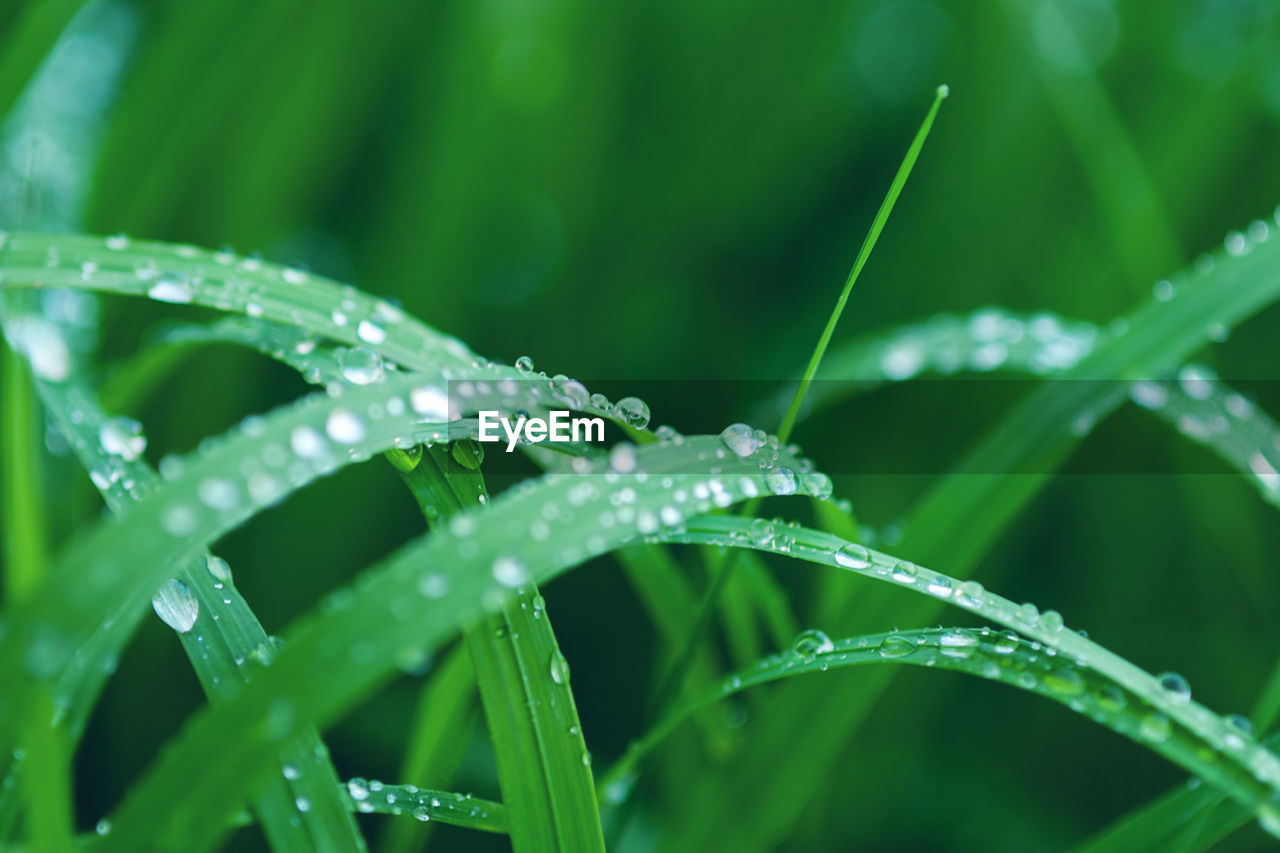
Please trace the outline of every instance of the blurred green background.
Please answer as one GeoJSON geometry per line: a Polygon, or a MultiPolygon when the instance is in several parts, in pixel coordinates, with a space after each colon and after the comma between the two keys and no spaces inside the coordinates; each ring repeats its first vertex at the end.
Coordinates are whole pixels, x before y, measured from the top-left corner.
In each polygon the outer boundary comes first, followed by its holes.
{"type": "MultiPolygon", "coordinates": [[[[939,82],[952,90],[911,180],[851,300],[836,341],[930,314],[995,304],[1105,323],[1151,294],[1151,287],[1280,202],[1280,7],[1260,0],[993,2],[591,2],[587,0],[95,2],[76,19],[65,102],[18,103],[5,124],[5,227],[68,227],[256,251],[399,299],[408,311],[498,360],[530,354],[541,369],[626,386],[643,380],[656,423],[707,431],[747,417],[767,386],[744,380],[717,410],[671,379],[769,380],[799,375],[873,214],[939,82]]],[[[1060,609],[1072,625],[1151,671],[1178,669],[1216,711],[1248,711],[1280,653],[1280,524],[1249,484],[1142,412],[1125,410],[1098,430],[1065,475],[1040,496],[974,575],[1009,597],[1060,609]],[[1164,475],[1113,475],[1140,445],[1164,475]]],[[[947,673],[902,672],[826,780],[796,780],[816,793],[783,849],[1061,850],[1183,777],[1151,753],[1050,703],[947,673]]],[[[246,597],[272,632],[422,529],[419,515],[391,468],[377,461],[339,474],[264,514],[220,544],[246,597]]],[[[918,454],[937,459],[938,476],[1001,418],[1000,406],[967,406],[890,388],[800,426],[795,436],[872,526],[899,520],[937,477],[856,476],[861,467],[920,469],[918,454]]],[[[655,647],[653,628],[610,560],[551,584],[545,597],[570,664],[588,743],[602,768],[640,731],[655,647]]],[[[86,828],[110,807],[203,698],[171,632],[149,619],[108,687],[77,761],[81,818],[86,828]]],[[[306,390],[287,370],[235,349],[199,353],[133,412],[147,426],[152,462],[306,390]]],[[[421,678],[407,675],[340,724],[329,739],[341,773],[392,779],[421,678]]],[[[1277,415],[1278,309],[1269,309],[1203,358],[1277,415]]],[[[0,8],[0,90],[11,107],[24,54],[44,54],[37,18],[52,26],[81,3],[9,3],[0,8]]],[[[172,310],[118,299],[103,303],[100,365],[130,357],[172,310]]],[[[59,541],[100,512],[69,458],[51,458],[46,479],[59,541]]],[[[662,778],[642,791],[641,821],[655,839],[680,828],[681,804],[662,778]]],[[[498,795],[482,736],[469,750],[457,788],[498,795]]],[[[803,613],[811,567],[776,566],[803,613]]],[[[1250,826],[1223,849],[1260,848],[1263,836],[1250,826]]],[[[494,840],[440,830],[444,848],[494,840]]],[[[696,756],[691,764],[714,778],[716,756],[696,756]]],[[[232,839],[237,850],[260,843],[249,830],[232,839]]],[[[747,703],[741,738],[749,750],[753,723],[747,703]]]]}

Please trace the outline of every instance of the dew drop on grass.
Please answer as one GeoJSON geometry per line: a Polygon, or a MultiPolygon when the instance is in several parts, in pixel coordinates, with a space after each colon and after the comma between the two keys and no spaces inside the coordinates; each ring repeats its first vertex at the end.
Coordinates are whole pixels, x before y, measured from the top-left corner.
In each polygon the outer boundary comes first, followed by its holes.
{"type": "Polygon", "coordinates": [[[1054,633],[1061,631],[1064,626],[1064,621],[1062,616],[1055,610],[1047,610],[1039,615],[1039,625],[1047,631],[1054,633]]]}
{"type": "Polygon", "coordinates": [[[367,385],[375,382],[383,376],[383,365],[381,357],[372,349],[362,346],[357,346],[342,351],[338,359],[341,372],[344,379],[355,385],[367,385]]]}
{"type": "Polygon", "coordinates": [[[180,304],[190,303],[194,297],[194,290],[189,278],[185,273],[178,271],[167,271],[159,275],[148,291],[148,296],[153,299],[169,303],[180,304]]]}
{"type": "Polygon", "coordinates": [[[641,399],[637,397],[626,397],[619,400],[616,405],[617,410],[628,424],[639,429],[647,428],[651,418],[650,410],[647,404],[641,399]]]}
{"type": "Polygon", "coordinates": [[[559,400],[572,409],[581,410],[587,406],[589,399],[588,389],[578,380],[566,378],[556,378],[553,388],[554,392],[559,400]]]}
{"type": "Polygon", "coordinates": [[[528,356],[522,356],[517,358],[514,365],[517,371],[527,375],[533,372],[535,368],[532,358],[528,356]]]}
{"type": "Polygon", "coordinates": [[[797,491],[798,485],[797,476],[793,470],[785,466],[781,466],[770,470],[765,475],[766,484],[775,495],[785,496],[793,494],[797,491]]]}
{"type": "Polygon", "coordinates": [[[387,333],[383,327],[367,319],[360,321],[357,327],[357,337],[362,341],[369,344],[376,345],[383,343],[386,339],[387,333]]]}
{"type": "Polygon", "coordinates": [[[348,793],[352,800],[359,802],[367,800],[369,796],[369,790],[367,781],[364,778],[351,778],[347,783],[347,787],[348,793]]]}
{"type": "Polygon", "coordinates": [[[843,567],[857,569],[868,568],[871,564],[871,558],[869,550],[858,543],[848,543],[834,552],[834,559],[837,564],[843,567]]]}
{"type": "Polygon", "coordinates": [[[100,836],[105,836],[109,834],[111,830],[111,824],[109,820],[105,818],[98,820],[95,826],[95,833],[100,836]]]}
{"type": "Polygon", "coordinates": [[[1048,672],[1043,678],[1044,685],[1058,695],[1070,697],[1082,695],[1085,691],[1085,682],[1078,670],[1071,667],[1066,667],[1048,672]]]}
{"type": "Polygon", "coordinates": [[[769,520],[760,518],[756,518],[751,521],[748,527],[748,536],[753,543],[759,546],[766,546],[774,540],[775,534],[775,526],[773,522],[769,520]]]}
{"type": "Polygon", "coordinates": [[[497,582],[506,587],[513,588],[521,586],[529,581],[529,573],[522,563],[512,557],[504,556],[497,558],[492,567],[492,575],[497,582]]]}
{"type": "Polygon", "coordinates": [[[628,442],[622,442],[612,447],[609,454],[609,464],[611,469],[618,473],[630,473],[635,471],[638,464],[637,449],[635,445],[628,442]]]}
{"type": "Polygon", "coordinates": [[[549,674],[551,679],[555,684],[559,685],[568,684],[570,673],[568,661],[561,652],[556,651],[552,653],[549,665],[549,674]]]}
{"type": "Polygon", "coordinates": [[[176,579],[169,579],[162,584],[152,597],[153,608],[158,616],[168,625],[180,634],[185,634],[192,630],[197,620],[199,612],[198,601],[185,583],[176,579]]]}
{"type": "Polygon", "coordinates": [[[1176,673],[1168,672],[1157,677],[1161,687],[1165,692],[1170,700],[1177,703],[1185,703],[1191,699],[1191,687],[1184,677],[1176,673]]]}
{"type": "Polygon", "coordinates": [[[129,244],[129,239],[124,233],[118,233],[107,237],[104,242],[107,249],[113,251],[122,251],[128,248],[129,244]]]}
{"type": "Polygon", "coordinates": [[[413,817],[421,822],[426,822],[430,820],[430,813],[426,806],[419,806],[414,808],[412,812],[413,817]]]}
{"type": "Polygon", "coordinates": [[[336,409],[331,412],[326,421],[326,432],[331,439],[340,444],[349,445],[357,443],[365,437],[365,425],[352,413],[344,409],[336,409]]]}
{"type": "Polygon", "coordinates": [[[906,638],[894,635],[889,635],[882,640],[878,648],[878,652],[881,657],[889,659],[901,658],[911,654],[916,650],[914,644],[906,638]]]}
{"type": "Polygon", "coordinates": [[[297,797],[295,800],[295,805],[298,811],[303,813],[308,812],[311,808],[311,804],[309,799],[305,797],[297,797]]]}
{"type": "Polygon", "coordinates": [[[99,441],[106,454],[119,457],[127,461],[136,460],[147,447],[147,440],[142,431],[142,425],[135,420],[125,417],[114,417],[105,421],[99,429],[99,441]]]}
{"type": "Polygon", "coordinates": [[[793,644],[793,653],[809,661],[819,655],[826,654],[834,651],[834,644],[826,633],[818,629],[808,629],[798,635],[793,644]]]}
{"type": "Polygon", "coordinates": [[[446,393],[437,387],[431,386],[422,386],[412,390],[409,395],[410,405],[414,412],[429,421],[442,423],[449,420],[449,401],[446,393]]]}
{"type": "Polygon", "coordinates": [[[296,780],[300,778],[301,774],[299,769],[296,764],[288,763],[283,766],[282,776],[287,780],[296,780]]]}
{"type": "Polygon", "coordinates": [[[316,430],[309,426],[301,425],[294,428],[290,436],[290,446],[295,454],[304,459],[317,459],[325,454],[325,440],[316,430]]]}
{"type": "Polygon", "coordinates": [[[894,567],[891,576],[892,580],[904,584],[911,584],[915,582],[918,572],[917,568],[913,562],[903,560],[897,563],[894,567]]]}
{"type": "Polygon", "coordinates": [[[802,475],[802,485],[805,492],[811,496],[821,500],[825,500],[831,497],[833,490],[832,480],[825,474],[817,471],[812,471],[802,475]]]}
{"type": "Polygon", "coordinates": [[[755,430],[747,424],[735,423],[728,426],[720,433],[720,437],[728,449],[741,458],[749,457],[761,448],[764,443],[756,434],[755,430]]]}
{"type": "Polygon", "coordinates": [[[1163,743],[1170,736],[1171,726],[1169,719],[1163,714],[1154,712],[1144,715],[1139,724],[1138,734],[1141,739],[1153,744],[1163,743]]]}
{"type": "Polygon", "coordinates": [[[933,576],[928,580],[926,588],[929,593],[941,598],[950,598],[953,592],[953,586],[951,580],[943,576],[933,576]]]}
{"type": "Polygon", "coordinates": [[[214,555],[208,555],[206,559],[207,567],[209,573],[218,583],[228,583],[232,581],[232,576],[230,568],[227,562],[221,558],[214,555]]]}

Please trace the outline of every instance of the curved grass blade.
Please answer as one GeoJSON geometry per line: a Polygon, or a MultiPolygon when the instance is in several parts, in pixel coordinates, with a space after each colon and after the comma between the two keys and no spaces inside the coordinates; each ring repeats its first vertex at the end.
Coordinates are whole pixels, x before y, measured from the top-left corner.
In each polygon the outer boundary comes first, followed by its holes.
{"type": "MultiPolygon", "coordinates": [[[[955,576],[966,578],[1001,533],[1066,458],[1078,440],[1078,424],[1098,422],[1124,400],[1126,382],[1168,375],[1222,331],[1229,330],[1280,296],[1280,241],[1272,237],[1277,223],[1251,226],[1248,234],[1234,233],[1226,239],[1227,249],[1201,259],[1194,271],[1171,279],[1162,299],[1150,299],[1123,319],[1124,332],[1103,343],[1072,368],[1030,394],[964,460],[921,501],[908,520],[899,551],[921,562],[945,562],[955,576]]],[[[802,683],[788,686],[773,707],[755,713],[762,739],[728,765],[723,778],[754,781],[727,792],[724,787],[689,800],[684,822],[691,850],[712,841],[760,851],[780,842],[836,759],[893,673],[885,669],[860,680],[821,689],[802,683]],[[801,741],[781,736],[800,727],[811,734],[801,741]]],[[[937,605],[907,602],[897,606],[872,589],[854,603],[858,613],[880,615],[902,624],[926,624],[936,618],[937,605]]]]}
{"type": "Polygon", "coordinates": [[[1152,722],[1159,728],[1143,740],[1150,746],[1241,801],[1255,812],[1267,830],[1280,830],[1273,798],[1280,794],[1280,759],[1256,742],[1241,725],[1218,716],[1190,699],[1190,692],[1178,678],[1155,677],[1076,632],[1069,630],[1055,611],[1040,612],[1033,606],[1017,604],[987,591],[975,581],[962,582],[954,578],[818,531],[789,525],[787,540],[754,536],[742,518],[708,517],[693,520],[674,540],[694,544],[744,547],[784,554],[802,560],[829,565],[977,613],[1042,644],[1082,670],[1090,670],[1147,705],[1160,718],[1152,722]],[[1165,750],[1165,739],[1177,727],[1197,742],[1196,749],[1165,750]],[[1219,766],[1219,757],[1230,766],[1219,766]]]}
{"type": "MultiPolygon", "coordinates": [[[[483,606],[498,608],[512,593],[498,578],[510,578],[505,562],[495,578],[494,565],[512,556],[508,542],[521,537],[520,560],[530,580],[543,581],[569,566],[648,535],[649,519],[673,526],[694,515],[752,497],[767,486],[757,458],[717,458],[723,444],[707,436],[638,449],[635,468],[627,473],[593,470],[594,476],[550,476],[502,494],[482,512],[466,514],[475,524],[440,528],[363,577],[355,590],[336,594],[314,615],[289,632],[286,645],[264,677],[252,681],[232,702],[199,715],[119,810],[103,849],[186,849],[194,837],[203,849],[217,840],[221,818],[232,808],[239,792],[264,778],[263,749],[291,732],[300,719],[325,724],[386,677],[401,651],[433,647],[460,625],[479,617],[483,606]],[[551,529],[547,538],[523,538],[527,525],[540,516],[551,529]],[[719,474],[688,473],[716,458],[719,474]],[[610,498],[624,492],[629,502],[618,510],[610,498]],[[544,513],[549,505],[562,510],[549,520],[544,513]],[[612,524],[606,527],[599,515],[613,512],[612,524]]],[[[121,530],[108,526],[96,537],[99,544],[113,544],[121,530]]],[[[777,464],[798,465],[783,452],[777,464]]],[[[146,575],[146,570],[130,566],[134,575],[146,575]]]]}
{"type": "Polygon", "coordinates": [[[422,788],[415,785],[391,785],[354,777],[345,784],[345,792],[356,812],[394,815],[409,815],[424,823],[432,821],[480,831],[504,834],[509,831],[509,817],[507,808],[503,804],[462,794],[422,788]]]}
{"type": "MultiPolygon", "coordinates": [[[[174,573],[192,607],[201,628],[177,634],[207,695],[215,702],[230,699],[258,666],[269,663],[271,648],[267,634],[232,584],[229,569],[206,553],[174,573]]],[[[263,791],[255,803],[265,831],[276,850],[361,849],[365,846],[336,788],[337,777],[316,731],[305,730],[278,750],[281,772],[263,791]]],[[[103,448],[102,438],[124,430],[97,408],[90,394],[73,381],[57,383],[37,380],[37,387],[48,411],[113,511],[120,515],[134,501],[144,501],[159,479],[133,450],[115,455],[103,448]]],[[[66,721],[65,729],[74,739],[82,730],[94,697],[114,666],[86,670],[93,682],[66,691],[81,700],[76,706],[61,705],[57,719],[66,721]]],[[[138,614],[130,614],[121,620],[123,634],[131,632],[138,614]]]]}
{"type": "MultiPolygon", "coordinates": [[[[1151,745],[1153,732],[1162,726],[1151,707],[1098,673],[1080,669],[1069,659],[1044,653],[1048,647],[1010,631],[998,631],[988,628],[935,628],[886,632],[832,641],[824,635],[814,635],[807,650],[790,649],[769,656],[727,677],[712,689],[689,701],[629,747],[626,753],[601,779],[601,790],[617,790],[651,751],[694,713],[754,686],[802,674],[821,673],[856,665],[896,663],[955,671],[996,681],[1049,698],[1143,745],[1151,745]]],[[[1178,729],[1164,737],[1171,751],[1188,757],[1202,745],[1178,729]]]]}

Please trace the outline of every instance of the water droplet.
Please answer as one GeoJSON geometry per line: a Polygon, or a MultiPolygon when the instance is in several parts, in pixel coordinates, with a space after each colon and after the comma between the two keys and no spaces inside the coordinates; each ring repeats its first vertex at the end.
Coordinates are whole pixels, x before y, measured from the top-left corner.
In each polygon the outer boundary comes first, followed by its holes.
{"type": "Polygon", "coordinates": [[[1191,699],[1191,687],[1185,678],[1177,673],[1170,672],[1161,674],[1157,677],[1161,688],[1165,691],[1169,699],[1176,703],[1185,703],[1191,699]]]}
{"type": "Polygon", "coordinates": [[[180,304],[190,303],[194,297],[194,291],[189,278],[186,274],[180,271],[168,271],[159,275],[148,291],[148,295],[153,299],[169,303],[180,304]]]}
{"type": "Polygon", "coordinates": [[[111,829],[111,824],[109,820],[105,818],[98,820],[95,826],[95,833],[100,836],[108,835],[111,829]]]}
{"type": "Polygon", "coordinates": [[[308,426],[301,425],[293,429],[290,438],[290,444],[294,453],[305,459],[315,459],[324,455],[326,443],[323,437],[314,429],[308,426]]]}
{"type": "Polygon", "coordinates": [[[331,439],[339,444],[350,445],[361,441],[365,435],[365,426],[354,414],[344,409],[334,409],[326,420],[326,432],[331,439]]]}
{"type": "Polygon", "coordinates": [[[185,634],[192,630],[197,620],[199,612],[199,602],[185,583],[176,579],[169,579],[163,583],[152,597],[153,610],[164,622],[180,634],[185,634]]]}
{"type": "Polygon", "coordinates": [[[933,576],[928,579],[926,586],[926,590],[931,594],[941,598],[950,598],[953,592],[953,586],[951,580],[944,576],[933,576]]]}
{"type": "Polygon", "coordinates": [[[291,781],[299,779],[301,775],[300,771],[296,764],[288,763],[283,766],[282,773],[284,778],[291,781]]]}
{"type": "Polygon", "coordinates": [[[639,429],[647,428],[651,418],[649,407],[642,399],[635,397],[626,397],[619,400],[616,405],[616,409],[628,424],[639,429]]]}
{"type": "Polygon", "coordinates": [[[619,473],[630,473],[635,471],[638,464],[637,449],[635,445],[628,442],[621,442],[610,449],[609,464],[612,470],[619,473]]]}
{"type": "Polygon", "coordinates": [[[1062,630],[1064,626],[1064,621],[1062,616],[1055,610],[1045,610],[1039,617],[1039,625],[1049,632],[1054,633],[1062,630]]]}
{"type": "Polygon", "coordinates": [[[533,372],[535,368],[532,358],[528,356],[522,356],[517,358],[514,365],[517,371],[523,374],[529,374],[533,372]]]}
{"type": "Polygon", "coordinates": [[[793,494],[797,491],[798,485],[797,476],[793,470],[783,465],[769,470],[765,475],[766,484],[775,495],[785,496],[793,494]]]}
{"type": "Polygon", "coordinates": [[[505,556],[497,558],[492,567],[492,572],[494,579],[503,586],[511,588],[519,587],[529,581],[529,574],[524,565],[512,557],[505,556]]]}
{"type": "Polygon", "coordinates": [[[300,796],[295,799],[295,805],[298,811],[304,813],[309,811],[311,807],[310,799],[300,796]]]}
{"type": "Polygon", "coordinates": [[[1054,692],[1060,695],[1070,697],[1082,695],[1085,691],[1085,682],[1079,671],[1072,667],[1066,667],[1054,670],[1044,675],[1043,680],[1044,685],[1054,692]]]}
{"type": "Polygon", "coordinates": [[[549,665],[549,673],[551,678],[554,683],[560,685],[568,683],[570,674],[569,665],[566,659],[562,653],[557,651],[552,653],[549,665]]]}
{"type": "Polygon", "coordinates": [[[342,376],[349,382],[356,385],[366,385],[376,382],[383,374],[383,362],[378,353],[368,347],[356,346],[342,351],[338,358],[342,376]]]}
{"type": "Polygon", "coordinates": [[[122,251],[128,248],[129,244],[129,238],[123,232],[106,237],[105,241],[105,245],[108,250],[117,251],[122,251]]]}
{"type": "Polygon", "coordinates": [[[413,809],[412,813],[413,817],[421,822],[426,822],[430,820],[430,812],[426,806],[418,806],[413,809]]]}
{"type": "Polygon", "coordinates": [[[1154,744],[1163,743],[1171,733],[1171,725],[1169,719],[1162,713],[1149,713],[1142,718],[1139,725],[1138,734],[1141,739],[1154,744]]]}
{"type": "Polygon", "coordinates": [[[911,584],[915,582],[918,572],[917,568],[913,562],[903,560],[899,562],[894,566],[891,577],[895,582],[906,584],[911,584]]]}
{"type": "Polygon", "coordinates": [[[587,406],[589,399],[588,389],[580,382],[574,379],[563,378],[555,381],[553,389],[558,398],[571,409],[582,410],[587,406]]]}
{"type": "Polygon", "coordinates": [[[871,555],[867,548],[857,543],[848,543],[837,550],[833,555],[836,563],[842,567],[858,569],[867,568],[871,565],[871,555]]]}
{"type": "Polygon", "coordinates": [[[979,644],[978,638],[970,632],[958,630],[946,632],[939,637],[939,646],[943,654],[952,657],[967,657],[979,644]]]}
{"type": "Polygon", "coordinates": [[[764,442],[758,437],[755,430],[747,424],[739,423],[734,423],[725,428],[720,434],[721,439],[731,451],[741,458],[749,457],[763,446],[764,442]]]}
{"type": "Polygon", "coordinates": [[[348,793],[352,800],[359,802],[366,800],[369,795],[369,790],[367,781],[362,778],[352,778],[347,783],[347,787],[348,793]]]}
{"type": "Polygon", "coordinates": [[[808,629],[799,634],[793,644],[793,653],[809,661],[819,655],[826,654],[834,651],[834,644],[826,633],[817,629],[808,629]]]}
{"type": "Polygon", "coordinates": [[[103,449],[107,454],[120,457],[127,461],[136,460],[147,447],[147,439],[142,433],[142,425],[135,420],[125,417],[114,417],[105,421],[99,429],[99,440],[103,449]]]}
{"type": "Polygon", "coordinates": [[[1224,717],[1224,721],[1230,726],[1245,735],[1251,735],[1253,730],[1253,725],[1249,718],[1239,714],[1229,714],[1224,717]]]}
{"type": "Polygon", "coordinates": [[[878,650],[880,657],[892,659],[904,657],[914,652],[915,648],[914,644],[906,638],[894,635],[885,636],[879,646],[878,650]]]}
{"type": "Polygon", "coordinates": [[[802,475],[802,486],[805,492],[811,496],[825,501],[832,495],[833,489],[832,481],[826,474],[816,471],[812,471],[802,475]]]}
{"type": "Polygon", "coordinates": [[[415,412],[429,422],[443,423],[448,421],[450,409],[448,395],[442,390],[433,386],[422,386],[412,390],[409,395],[410,406],[415,412]]]}
{"type": "Polygon", "coordinates": [[[218,582],[223,583],[228,583],[232,581],[232,576],[230,568],[227,562],[221,558],[214,555],[208,555],[206,559],[208,573],[218,582]]]}
{"type": "Polygon", "coordinates": [[[956,599],[962,606],[975,607],[981,604],[983,594],[985,590],[981,583],[972,580],[961,583],[957,591],[956,599]]]}
{"type": "Polygon", "coordinates": [[[367,319],[360,321],[357,327],[357,337],[366,343],[374,345],[378,345],[385,342],[387,334],[384,328],[377,324],[367,319]]]}

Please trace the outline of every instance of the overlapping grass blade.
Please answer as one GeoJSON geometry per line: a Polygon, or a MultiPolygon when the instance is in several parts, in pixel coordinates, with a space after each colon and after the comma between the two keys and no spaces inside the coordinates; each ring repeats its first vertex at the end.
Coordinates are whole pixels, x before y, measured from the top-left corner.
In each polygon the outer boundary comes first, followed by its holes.
{"type": "MultiPolygon", "coordinates": [[[[104,849],[188,849],[192,838],[200,839],[200,850],[217,840],[220,822],[240,791],[263,779],[263,750],[306,718],[323,725],[387,676],[403,650],[435,646],[458,626],[477,619],[485,602],[494,607],[509,591],[494,577],[494,563],[513,556],[508,544],[549,506],[576,509],[548,520],[551,535],[542,540],[521,538],[519,557],[531,580],[542,581],[588,558],[644,537],[648,519],[665,515],[668,525],[756,495],[767,486],[757,459],[732,457],[718,460],[719,474],[689,473],[714,458],[723,443],[717,438],[686,438],[681,442],[640,448],[634,473],[596,471],[597,476],[549,476],[499,496],[482,512],[467,515],[475,524],[469,530],[439,529],[362,578],[356,589],[333,596],[320,612],[287,633],[285,648],[264,676],[251,682],[234,701],[198,716],[117,813],[104,849]],[[598,516],[619,489],[627,492],[631,521],[604,526],[598,516]],[[370,655],[351,656],[353,646],[370,655]]],[[[109,526],[100,530],[95,543],[115,546],[121,529],[109,526]]],[[[799,464],[782,452],[778,465],[799,464]]],[[[131,566],[131,573],[144,577],[146,570],[131,566]]]]}
{"type": "MultiPolygon", "coordinates": [[[[1124,319],[1126,331],[1097,347],[1073,367],[1031,393],[913,510],[898,551],[921,562],[945,563],[953,575],[966,578],[999,535],[1041,487],[1078,441],[1078,424],[1099,421],[1124,400],[1128,381],[1167,375],[1223,330],[1229,330],[1280,296],[1280,239],[1253,241],[1239,233],[1230,239],[1231,252],[1220,251],[1205,259],[1194,271],[1170,280],[1173,298],[1147,301],[1124,319]]],[[[772,708],[757,711],[759,740],[728,767],[723,778],[753,782],[708,789],[682,804],[689,850],[716,840],[748,850],[768,848],[782,838],[813,793],[810,784],[818,785],[890,677],[886,669],[854,682],[816,687],[800,683],[785,688],[772,708]],[[810,735],[799,742],[783,735],[803,726],[810,735]]],[[[856,601],[856,613],[874,614],[898,624],[926,624],[936,618],[938,605],[927,603],[894,603],[874,589],[856,601]]],[[[1253,229],[1266,237],[1275,229],[1253,229]]]]}
{"type": "MultiPolygon", "coordinates": [[[[569,684],[569,667],[555,639],[544,601],[534,581],[521,582],[512,601],[464,631],[495,752],[504,799],[510,814],[509,829],[515,850],[603,850],[603,839],[584,737],[569,684]]],[[[477,508],[488,500],[476,452],[464,442],[452,449],[432,446],[408,464],[399,458],[397,466],[431,524],[445,523],[462,511],[477,508]]]]}

